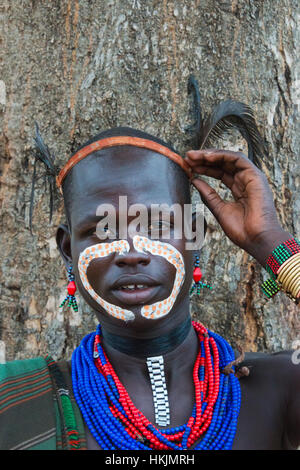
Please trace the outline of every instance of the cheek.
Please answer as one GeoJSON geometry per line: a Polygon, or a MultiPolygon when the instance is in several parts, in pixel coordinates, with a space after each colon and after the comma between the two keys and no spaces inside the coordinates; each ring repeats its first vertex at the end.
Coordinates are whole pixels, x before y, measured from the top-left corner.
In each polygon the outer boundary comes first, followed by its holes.
{"type": "Polygon", "coordinates": [[[96,282],[98,286],[100,280],[105,279],[105,274],[111,265],[112,257],[117,253],[121,255],[129,251],[129,243],[125,240],[118,240],[111,243],[102,243],[89,246],[84,250],[80,254],[77,265],[78,266],[79,274],[83,283],[88,289],[96,282]]]}
{"type": "Polygon", "coordinates": [[[172,290],[169,296],[163,300],[150,305],[145,305],[141,310],[141,315],[149,319],[157,319],[166,316],[171,311],[184,283],[185,275],[185,266],[184,259],[180,251],[173,245],[166,242],[150,240],[144,237],[136,236],[133,240],[135,247],[138,251],[149,251],[152,255],[156,255],[163,258],[175,269],[176,273],[172,290]]]}
{"type": "Polygon", "coordinates": [[[172,246],[181,254],[183,260],[184,266],[184,280],[180,287],[178,291],[177,296],[181,299],[188,295],[189,296],[190,289],[193,281],[194,259],[194,252],[191,250],[186,250],[184,243],[180,240],[173,240],[172,246]]]}
{"type": "MultiPolygon", "coordinates": [[[[102,260],[96,259],[90,261],[86,269],[86,276],[89,283],[93,289],[97,283],[99,286],[99,279],[102,279],[105,274],[106,270],[106,263],[102,260]]],[[[83,283],[83,281],[80,275],[80,266],[78,262],[79,258],[78,257],[77,262],[74,262],[74,272],[76,277],[76,281],[78,284],[79,290],[81,286],[81,290],[83,294],[87,292],[86,288],[83,283]]]]}
{"type": "Polygon", "coordinates": [[[107,257],[109,258],[104,259],[100,259],[92,260],[89,265],[86,272],[88,280],[90,284],[93,288],[95,290],[100,290],[101,292],[102,283],[105,278],[105,276],[110,267],[111,263],[111,256],[107,257]]]}
{"type": "Polygon", "coordinates": [[[170,244],[166,242],[162,241],[155,240],[151,240],[145,237],[135,236],[133,239],[134,246],[137,251],[146,251],[159,258],[162,258],[166,261],[162,263],[168,271],[171,270],[176,272],[176,277],[175,282],[179,277],[181,285],[183,281],[185,276],[185,265],[184,258],[181,252],[176,248],[175,244],[170,244]]]}
{"type": "Polygon", "coordinates": [[[157,266],[156,270],[160,272],[162,280],[163,279],[165,279],[165,282],[169,284],[173,284],[172,283],[176,274],[176,267],[171,264],[167,262],[163,259],[161,257],[158,257],[154,258],[154,262],[158,265],[157,266]]]}
{"type": "MultiPolygon", "coordinates": [[[[185,242],[184,244],[182,240],[172,240],[172,244],[171,246],[175,248],[181,255],[183,260],[185,273],[185,278],[184,285],[180,287],[182,288],[180,290],[187,284],[191,284],[193,278],[194,260],[194,254],[192,250],[186,250],[185,247],[185,242]]],[[[169,268],[169,270],[171,266],[168,262],[169,268]]],[[[171,267],[175,269],[173,266],[171,267]]]]}

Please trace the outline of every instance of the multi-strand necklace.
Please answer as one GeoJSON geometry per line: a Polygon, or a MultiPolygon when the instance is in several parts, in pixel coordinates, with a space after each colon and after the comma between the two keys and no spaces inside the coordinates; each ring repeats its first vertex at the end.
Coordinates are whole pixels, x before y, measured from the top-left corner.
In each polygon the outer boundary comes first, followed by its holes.
{"type": "Polygon", "coordinates": [[[86,336],[72,355],[72,378],[74,395],[83,417],[91,433],[103,450],[149,450],[153,449],[164,450],[184,450],[192,448],[196,450],[215,449],[231,449],[235,435],[241,400],[240,384],[234,373],[226,374],[222,373],[223,369],[234,361],[234,351],[222,337],[208,330],[201,324],[193,321],[193,326],[197,334],[199,342],[199,351],[194,365],[193,374],[195,397],[195,401],[191,415],[186,424],[161,430],[148,420],[140,410],[136,408],[109,361],[102,345],[101,328],[99,324],[97,331],[86,336]]]}

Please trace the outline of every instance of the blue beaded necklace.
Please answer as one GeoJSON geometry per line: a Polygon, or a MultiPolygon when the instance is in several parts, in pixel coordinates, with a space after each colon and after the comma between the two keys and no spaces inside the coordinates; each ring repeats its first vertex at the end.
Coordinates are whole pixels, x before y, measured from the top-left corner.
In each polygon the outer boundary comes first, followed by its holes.
{"type": "Polygon", "coordinates": [[[198,335],[200,346],[194,370],[194,377],[196,401],[190,418],[186,424],[168,429],[158,429],[138,410],[134,406],[112,367],[101,344],[101,326],[99,325],[96,332],[91,333],[84,337],[78,348],[74,352],[72,358],[72,379],[74,395],[83,417],[91,433],[103,450],[145,450],[160,449],[183,450],[191,448],[198,450],[204,450],[231,449],[236,432],[237,424],[241,401],[241,393],[239,381],[233,373],[226,375],[221,371],[235,359],[233,350],[226,340],[219,335],[208,330],[200,323],[192,322],[198,335]]]}

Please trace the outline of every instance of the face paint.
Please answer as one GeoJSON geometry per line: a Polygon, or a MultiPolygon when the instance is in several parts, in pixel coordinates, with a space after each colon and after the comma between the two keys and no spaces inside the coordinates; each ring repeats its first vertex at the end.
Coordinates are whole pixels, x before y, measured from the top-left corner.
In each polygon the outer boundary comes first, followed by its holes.
{"type": "Polygon", "coordinates": [[[141,310],[141,315],[145,317],[145,318],[154,319],[160,318],[168,314],[172,308],[179,293],[184,280],[185,275],[184,262],[181,253],[172,245],[158,241],[153,241],[145,237],[135,236],[133,239],[133,243],[136,250],[141,252],[148,251],[154,255],[162,256],[176,268],[176,275],[172,291],[168,298],[151,305],[144,305],[141,310]]]}
{"type": "Polygon", "coordinates": [[[92,298],[104,308],[108,313],[116,318],[127,321],[136,318],[132,312],[105,301],[94,291],[89,282],[87,276],[87,269],[89,265],[93,260],[108,256],[112,253],[119,253],[121,256],[124,252],[128,252],[130,248],[129,243],[125,240],[120,240],[109,243],[102,243],[86,248],[80,255],[78,262],[78,267],[81,280],[83,285],[92,298]]]}
{"type": "MultiPolygon", "coordinates": [[[[168,314],[172,308],[180,291],[185,275],[184,263],[182,255],[176,248],[169,244],[158,241],[153,241],[145,237],[139,236],[133,236],[133,242],[134,248],[140,252],[149,252],[154,255],[162,256],[176,268],[176,274],[172,292],[168,298],[151,305],[146,305],[141,308],[141,315],[149,319],[158,319],[168,314]]],[[[89,264],[95,259],[105,257],[112,253],[118,253],[121,255],[130,249],[129,243],[125,240],[119,240],[109,243],[101,243],[87,248],[80,254],[78,262],[78,267],[81,280],[83,285],[92,298],[104,308],[108,313],[116,318],[127,321],[132,320],[136,317],[133,312],[109,303],[104,300],[94,291],[89,282],[86,274],[89,264]]]]}

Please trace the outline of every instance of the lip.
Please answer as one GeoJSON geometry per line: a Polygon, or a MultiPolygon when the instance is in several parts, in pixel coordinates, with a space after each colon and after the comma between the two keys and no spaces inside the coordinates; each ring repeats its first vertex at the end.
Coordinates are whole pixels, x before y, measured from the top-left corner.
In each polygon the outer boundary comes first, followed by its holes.
{"type": "Polygon", "coordinates": [[[158,293],[159,286],[155,286],[142,289],[136,289],[128,291],[122,290],[121,289],[113,290],[113,294],[116,299],[122,304],[127,305],[133,305],[146,304],[150,303],[152,298],[158,293]]]}
{"type": "Polygon", "coordinates": [[[114,289],[118,289],[123,286],[126,285],[131,285],[133,284],[138,285],[138,284],[147,286],[148,287],[153,287],[158,285],[159,283],[149,276],[144,274],[125,274],[121,276],[112,284],[111,288],[114,289]]]}
{"type": "Polygon", "coordinates": [[[131,305],[146,304],[150,302],[153,297],[157,294],[159,287],[159,283],[149,276],[142,274],[138,274],[130,275],[126,274],[117,279],[113,284],[111,288],[113,294],[116,299],[123,304],[131,305]],[[130,290],[125,290],[121,289],[122,286],[127,285],[134,285],[143,284],[145,288],[134,289],[130,290]]]}

